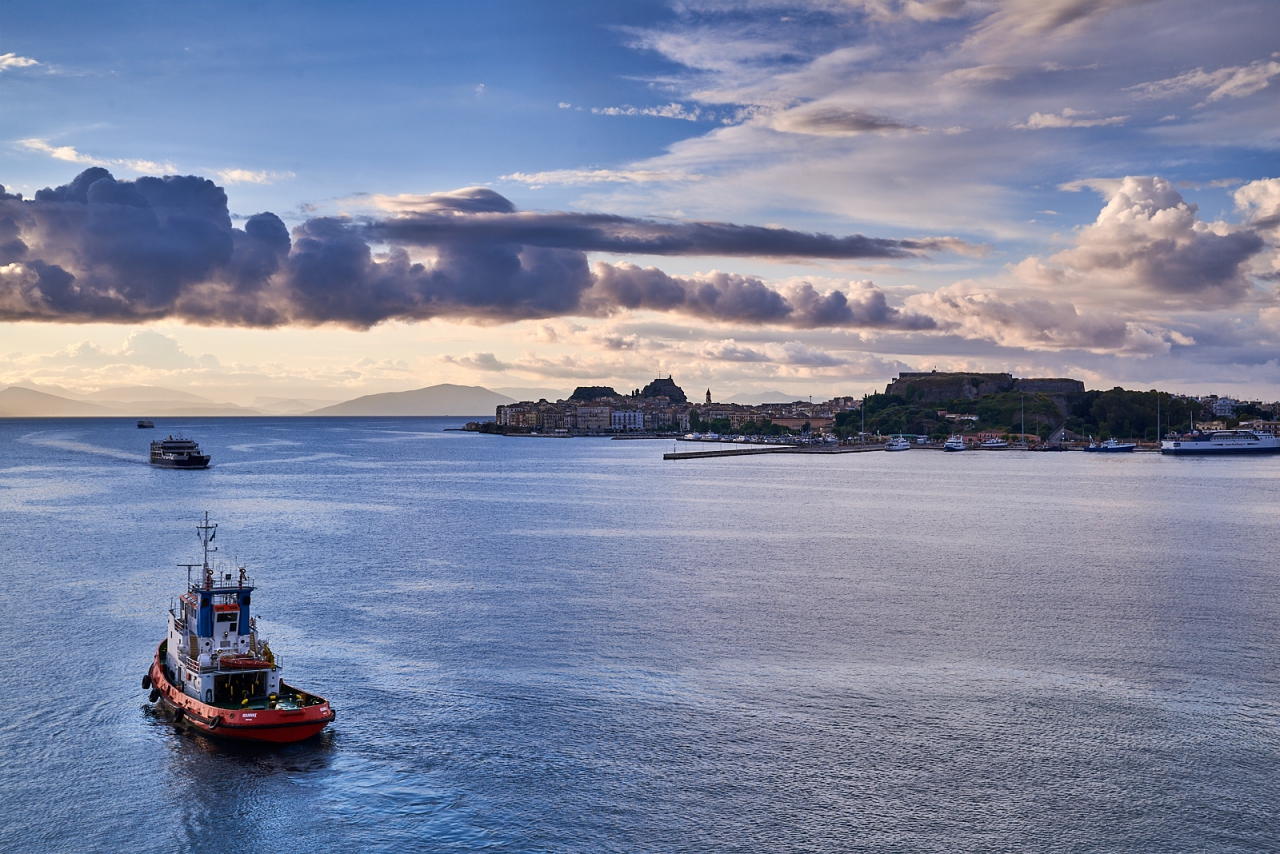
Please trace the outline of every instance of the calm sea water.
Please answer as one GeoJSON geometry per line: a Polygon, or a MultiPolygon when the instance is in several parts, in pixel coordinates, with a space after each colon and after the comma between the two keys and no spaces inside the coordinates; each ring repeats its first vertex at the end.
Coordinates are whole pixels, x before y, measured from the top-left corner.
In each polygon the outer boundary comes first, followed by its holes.
{"type": "Polygon", "coordinates": [[[164,420],[151,432],[123,420],[0,421],[0,851],[32,851],[979,851],[1266,851],[1280,845],[1280,460],[1192,460],[1130,455],[923,452],[662,462],[670,442],[512,439],[443,432],[449,419],[164,420]],[[330,698],[338,722],[312,742],[275,750],[237,748],[177,733],[151,710],[139,682],[165,629],[164,614],[198,548],[194,522],[205,509],[219,522],[220,556],[244,560],[259,583],[254,606],[292,681],[330,698]],[[215,456],[204,472],[154,470],[144,462],[147,441],[179,426],[215,456]]]}

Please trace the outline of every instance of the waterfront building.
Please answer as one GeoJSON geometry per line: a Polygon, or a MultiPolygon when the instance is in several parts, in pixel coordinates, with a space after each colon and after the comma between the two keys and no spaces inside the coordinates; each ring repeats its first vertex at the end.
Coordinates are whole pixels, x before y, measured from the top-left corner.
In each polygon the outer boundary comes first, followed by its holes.
{"type": "Polygon", "coordinates": [[[611,429],[611,420],[612,408],[607,405],[576,406],[576,415],[577,429],[581,432],[604,432],[611,429]]]}
{"type": "Polygon", "coordinates": [[[617,432],[643,431],[645,427],[645,412],[640,409],[612,409],[610,417],[610,429],[617,432]]]}

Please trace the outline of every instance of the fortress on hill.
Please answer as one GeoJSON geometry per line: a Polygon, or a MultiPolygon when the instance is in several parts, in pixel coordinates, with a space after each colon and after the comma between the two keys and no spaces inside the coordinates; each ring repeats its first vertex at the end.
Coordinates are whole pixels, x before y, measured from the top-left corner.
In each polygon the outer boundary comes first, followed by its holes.
{"type": "Polygon", "coordinates": [[[1086,390],[1083,381],[1067,378],[1029,378],[1015,379],[1010,373],[975,373],[971,372],[943,373],[935,371],[929,372],[903,372],[886,387],[885,393],[925,402],[939,402],[958,399],[973,399],[989,394],[1008,392],[1024,392],[1030,394],[1061,395],[1082,393],[1086,390]]]}

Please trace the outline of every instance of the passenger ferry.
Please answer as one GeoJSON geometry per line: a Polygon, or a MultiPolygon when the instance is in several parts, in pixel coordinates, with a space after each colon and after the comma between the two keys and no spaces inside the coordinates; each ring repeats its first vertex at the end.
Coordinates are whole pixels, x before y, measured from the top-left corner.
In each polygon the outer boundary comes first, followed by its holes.
{"type": "Polygon", "coordinates": [[[956,452],[965,450],[965,444],[962,436],[957,435],[953,435],[946,440],[943,446],[944,452],[956,452]]]}
{"type": "Polygon", "coordinates": [[[195,441],[169,435],[166,439],[152,441],[150,445],[150,463],[156,466],[170,468],[207,468],[211,459],[208,454],[203,454],[195,441]]]}
{"type": "Polygon", "coordinates": [[[283,682],[281,661],[259,634],[250,610],[254,584],[243,565],[230,573],[222,563],[210,564],[211,545],[218,526],[209,522],[207,511],[203,523],[197,526],[204,550],[203,564],[184,564],[188,571],[188,588],[168,614],[168,636],[160,643],[148,672],[142,677],[142,687],[178,727],[233,740],[289,744],[316,735],[337,717],[327,700],[283,682]],[[191,579],[192,570],[199,570],[197,579],[191,579]]]}
{"type": "Polygon", "coordinates": [[[911,449],[910,441],[903,437],[897,436],[889,439],[885,447],[885,451],[905,451],[911,449]]]}
{"type": "Polygon", "coordinates": [[[1208,433],[1198,431],[1163,440],[1161,444],[1161,453],[1168,455],[1268,454],[1280,453],[1280,437],[1271,434],[1245,430],[1222,430],[1208,433]]]}

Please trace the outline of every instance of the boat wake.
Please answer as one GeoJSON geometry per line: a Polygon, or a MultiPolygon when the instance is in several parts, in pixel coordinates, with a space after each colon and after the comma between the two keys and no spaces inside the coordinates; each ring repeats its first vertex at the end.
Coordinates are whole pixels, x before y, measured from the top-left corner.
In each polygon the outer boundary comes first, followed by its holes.
{"type": "Polygon", "coordinates": [[[312,462],[327,459],[344,458],[348,455],[336,453],[318,453],[309,455],[283,458],[260,459],[239,461],[219,464],[219,468],[224,468],[267,464],[312,462]]]}
{"type": "Polygon", "coordinates": [[[93,445],[68,437],[63,434],[46,435],[41,433],[31,433],[20,437],[19,441],[29,444],[75,452],[93,454],[133,462],[147,462],[147,457],[142,455],[129,453],[121,450],[93,445]]]}

